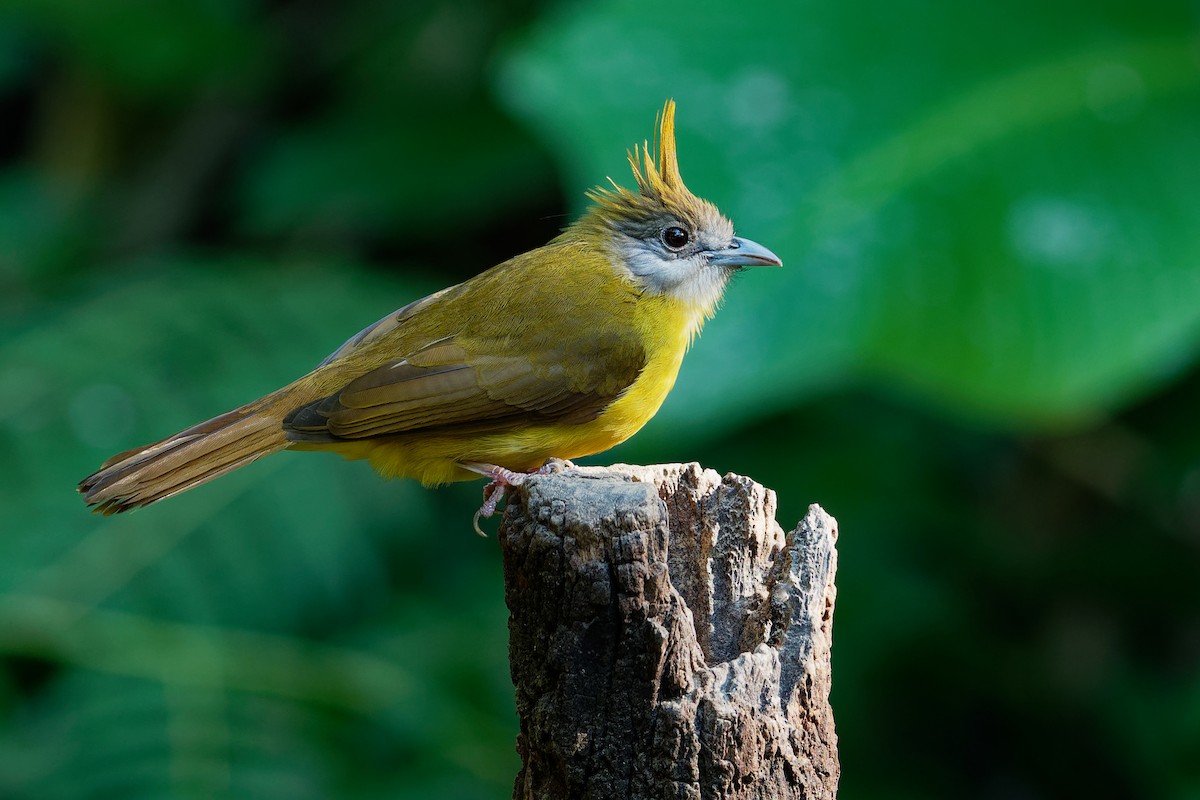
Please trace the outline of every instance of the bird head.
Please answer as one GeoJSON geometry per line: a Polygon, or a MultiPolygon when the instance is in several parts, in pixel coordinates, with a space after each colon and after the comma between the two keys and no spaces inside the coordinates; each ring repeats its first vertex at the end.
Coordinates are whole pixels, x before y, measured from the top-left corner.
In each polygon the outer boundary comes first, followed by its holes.
{"type": "Polygon", "coordinates": [[[586,230],[595,228],[606,243],[615,265],[643,292],[670,296],[707,317],[713,313],[732,274],[745,267],[766,265],[781,266],[781,260],[768,249],[752,241],[734,235],[733,224],[711,203],[695,196],[686,188],[679,173],[674,134],[674,101],[668,100],[658,121],[656,157],[652,155],[648,141],[627,154],[639,190],[630,191],[610,179],[611,187],[598,187],[587,193],[594,204],[576,225],[586,230]]]}

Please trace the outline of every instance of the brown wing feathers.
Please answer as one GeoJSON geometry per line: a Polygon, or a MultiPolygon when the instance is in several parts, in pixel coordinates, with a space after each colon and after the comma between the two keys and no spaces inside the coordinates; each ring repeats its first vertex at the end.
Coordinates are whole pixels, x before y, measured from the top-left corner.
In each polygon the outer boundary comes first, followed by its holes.
{"type": "Polygon", "coordinates": [[[616,391],[597,390],[585,380],[571,379],[557,362],[540,367],[524,356],[469,355],[465,349],[445,339],[406,358],[375,369],[354,380],[337,393],[297,409],[283,420],[290,440],[310,443],[393,435],[424,430],[447,430],[461,425],[477,430],[480,423],[560,420],[574,424],[597,417],[624,387],[634,382],[643,362],[629,362],[626,378],[616,391]]]}
{"type": "Polygon", "coordinates": [[[455,421],[486,419],[505,409],[480,390],[473,370],[467,365],[422,368],[402,361],[373,370],[351,382],[340,392],[297,409],[285,418],[284,426],[293,440],[314,441],[380,436],[445,425],[455,421]]]}

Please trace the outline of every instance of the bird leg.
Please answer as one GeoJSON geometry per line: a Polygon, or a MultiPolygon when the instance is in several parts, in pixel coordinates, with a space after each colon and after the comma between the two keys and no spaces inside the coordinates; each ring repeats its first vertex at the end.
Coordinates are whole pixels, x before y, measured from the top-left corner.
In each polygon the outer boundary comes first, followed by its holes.
{"type": "Polygon", "coordinates": [[[484,502],[473,518],[473,527],[477,534],[486,539],[486,535],[481,529],[479,523],[480,518],[488,518],[494,514],[498,504],[506,495],[508,486],[518,486],[524,483],[529,475],[557,474],[575,465],[566,459],[551,458],[537,470],[528,473],[509,470],[500,466],[475,462],[459,462],[463,468],[491,479],[483,491],[484,502]]]}

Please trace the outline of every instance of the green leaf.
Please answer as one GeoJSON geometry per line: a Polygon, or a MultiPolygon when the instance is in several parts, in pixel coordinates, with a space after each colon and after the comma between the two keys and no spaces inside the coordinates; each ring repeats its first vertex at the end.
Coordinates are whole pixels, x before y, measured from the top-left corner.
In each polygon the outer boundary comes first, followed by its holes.
{"type": "Polygon", "coordinates": [[[1160,383],[1194,360],[1200,340],[1200,245],[1200,164],[1194,145],[1200,122],[1200,76],[1188,14],[1173,4],[1101,4],[1082,14],[1030,2],[1007,6],[1002,16],[976,3],[941,9],[935,19],[916,1],[817,7],[779,2],[732,6],[697,15],[682,1],[657,7],[651,16],[634,1],[562,7],[510,53],[500,86],[505,99],[545,132],[573,185],[581,189],[608,174],[627,182],[619,145],[650,137],[653,114],[667,96],[677,99],[681,166],[692,190],[722,206],[744,235],[767,244],[785,259],[783,272],[752,271],[734,284],[723,309],[688,360],[658,429],[718,433],[744,417],[782,408],[823,387],[853,381],[883,381],[908,387],[962,411],[1010,424],[1061,424],[1096,415],[1160,383]]]}

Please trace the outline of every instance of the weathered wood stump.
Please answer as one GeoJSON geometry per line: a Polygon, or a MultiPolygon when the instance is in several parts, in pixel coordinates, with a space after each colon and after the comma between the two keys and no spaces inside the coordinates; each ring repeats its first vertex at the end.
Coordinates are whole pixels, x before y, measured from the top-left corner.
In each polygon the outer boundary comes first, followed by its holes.
{"type": "Polygon", "coordinates": [[[794,530],[786,534],[775,521],[776,494],[746,478],[687,465],[571,469],[561,474],[535,477],[512,493],[500,531],[510,623],[510,661],[521,727],[517,747],[524,764],[514,787],[514,798],[739,798],[834,798],[839,774],[833,718],[828,702],[837,523],[815,504],[794,530]]]}

